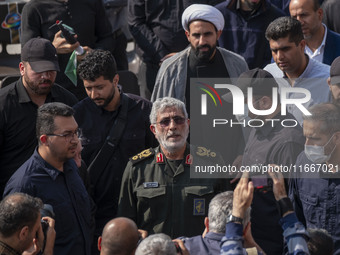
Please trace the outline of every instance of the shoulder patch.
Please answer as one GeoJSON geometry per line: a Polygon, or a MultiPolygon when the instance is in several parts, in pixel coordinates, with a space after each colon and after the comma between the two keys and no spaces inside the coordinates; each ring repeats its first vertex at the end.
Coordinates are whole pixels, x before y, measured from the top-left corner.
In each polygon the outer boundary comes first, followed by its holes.
{"type": "Polygon", "coordinates": [[[209,159],[209,157],[213,158],[216,157],[216,153],[212,151],[211,150],[204,147],[197,147],[196,154],[199,156],[204,157],[208,157],[209,159]]]}
{"type": "Polygon", "coordinates": [[[130,162],[131,160],[132,164],[134,164],[143,160],[146,158],[147,158],[155,154],[154,150],[152,148],[148,148],[150,149],[147,149],[130,158],[130,162]]]}

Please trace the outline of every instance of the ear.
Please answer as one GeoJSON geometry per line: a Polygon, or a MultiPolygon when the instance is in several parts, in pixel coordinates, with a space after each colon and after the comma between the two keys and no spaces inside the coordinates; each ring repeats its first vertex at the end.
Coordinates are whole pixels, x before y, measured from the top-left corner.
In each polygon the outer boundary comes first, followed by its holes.
{"type": "Polygon", "coordinates": [[[151,124],[150,127],[151,132],[155,135],[156,135],[156,130],[154,129],[156,129],[154,124],[151,124]]]}
{"type": "Polygon", "coordinates": [[[332,87],[330,77],[328,77],[327,80],[328,85],[330,90],[331,90],[331,85],[332,87]]]}
{"type": "Polygon", "coordinates": [[[113,79],[113,82],[115,86],[117,86],[119,81],[119,76],[120,75],[116,74],[113,79]]]}
{"type": "Polygon", "coordinates": [[[267,96],[263,96],[261,101],[260,102],[260,107],[266,110],[267,110],[268,108],[269,110],[272,105],[272,100],[271,98],[267,96]]]}
{"type": "Polygon", "coordinates": [[[185,34],[189,42],[190,42],[190,32],[186,30],[185,29],[185,34]]]}
{"type": "Polygon", "coordinates": [[[306,44],[306,42],[304,39],[300,41],[302,42],[299,43],[299,46],[303,52],[304,52],[306,44]]]}
{"type": "Polygon", "coordinates": [[[218,30],[220,31],[217,31],[217,41],[219,39],[222,33],[222,30],[218,30]]]}
{"type": "Polygon", "coordinates": [[[337,145],[340,144],[340,131],[338,131],[334,133],[335,142],[337,145]]]}
{"type": "Polygon", "coordinates": [[[98,241],[98,245],[97,243],[98,249],[100,252],[102,248],[101,246],[102,240],[102,236],[99,236],[98,241]]]}
{"type": "Polygon", "coordinates": [[[25,73],[25,67],[23,62],[20,62],[19,65],[19,70],[22,77],[25,73]]]}
{"type": "Polygon", "coordinates": [[[319,21],[322,21],[323,17],[323,9],[321,8],[320,7],[317,11],[317,13],[319,21]]]}
{"type": "Polygon", "coordinates": [[[39,138],[39,139],[42,144],[46,144],[47,142],[47,140],[48,136],[46,135],[41,135],[39,138]]]}
{"type": "Polygon", "coordinates": [[[29,233],[29,229],[28,226],[24,226],[20,231],[19,235],[19,239],[20,241],[25,240],[26,240],[29,233]]]}
{"type": "Polygon", "coordinates": [[[205,217],[204,222],[204,224],[207,230],[208,233],[209,231],[209,218],[207,217],[205,217]]]}
{"type": "Polygon", "coordinates": [[[187,121],[189,128],[190,126],[190,119],[188,119],[187,121]]]}

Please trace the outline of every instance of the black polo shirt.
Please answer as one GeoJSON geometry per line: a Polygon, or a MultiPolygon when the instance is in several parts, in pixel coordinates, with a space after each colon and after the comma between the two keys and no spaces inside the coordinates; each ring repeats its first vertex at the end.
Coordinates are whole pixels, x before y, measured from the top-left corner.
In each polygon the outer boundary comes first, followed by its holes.
{"type": "MultiPolygon", "coordinates": [[[[32,155],[37,144],[36,131],[36,119],[38,106],[32,102],[20,78],[17,82],[12,83],[4,88],[0,89],[0,193],[2,197],[4,189],[6,183],[14,172],[32,155]]],[[[53,84],[51,91],[48,95],[45,102],[62,102],[72,107],[77,101],[75,96],[57,84],[53,84]]]]}

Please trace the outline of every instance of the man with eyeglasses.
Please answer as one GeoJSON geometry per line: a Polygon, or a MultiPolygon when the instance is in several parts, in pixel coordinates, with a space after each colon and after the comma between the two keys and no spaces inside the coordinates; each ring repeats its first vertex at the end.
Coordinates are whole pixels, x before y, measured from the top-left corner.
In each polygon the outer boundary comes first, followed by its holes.
{"type": "Polygon", "coordinates": [[[55,223],[56,237],[54,250],[54,254],[58,255],[71,254],[80,254],[89,255],[92,238],[92,228],[91,205],[89,196],[79,175],[77,167],[74,159],[79,141],[78,134],[78,126],[73,116],[74,112],[72,108],[61,103],[49,103],[42,106],[38,109],[37,123],[36,127],[39,143],[38,147],[33,154],[15,173],[10,179],[6,185],[4,195],[6,195],[17,192],[26,193],[34,197],[38,197],[46,204],[52,205],[55,215],[55,223]]]}
{"type": "Polygon", "coordinates": [[[138,228],[147,230],[149,234],[158,233],[164,233],[174,238],[180,236],[192,236],[202,234],[204,227],[202,223],[207,214],[209,202],[219,192],[227,189],[227,179],[190,178],[190,165],[203,165],[208,162],[213,162],[211,158],[216,158],[219,164],[224,165],[223,160],[219,159],[219,155],[211,151],[207,153],[201,153],[205,148],[199,147],[195,148],[186,142],[189,132],[189,119],[184,103],[178,99],[167,97],[155,100],[150,115],[150,128],[160,145],[153,149],[147,149],[132,157],[128,163],[123,176],[118,209],[118,215],[130,218],[136,222],[138,228]]]}
{"type": "Polygon", "coordinates": [[[60,102],[72,106],[77,103],[76,97],[71,93],[62,87],[55,83],[56,76],[59,69],[57,54],[56,50],[50,41],[42,38],[33,38],[26,43],[22,49],[21,54],[21,60],[19,67],[21,78],[17,81],[7,86],[0,89],[0,196],[2,196],[6,183],[11,176],[32,154],[37,144],[37,140],[35,134],[35,123],[38,107],[45,103],[54,102],[60,102]]]}

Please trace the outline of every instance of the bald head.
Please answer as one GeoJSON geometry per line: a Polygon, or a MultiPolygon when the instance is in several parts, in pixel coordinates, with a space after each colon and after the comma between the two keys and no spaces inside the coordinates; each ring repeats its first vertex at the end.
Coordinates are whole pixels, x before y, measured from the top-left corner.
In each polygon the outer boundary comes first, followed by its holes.
{"type": "Polygon", "coordinates": [[[133,254],[136,248],[139,239],[139,235],[137,227],[135,223],[131,220],[127,218],[119,217],[121,218],[116,218],[108,222],[105,226],[103,230],[102,236],[98,239],[98,245],[101,250],[101,255],[114,254],[128,255],[133,254]]]}

